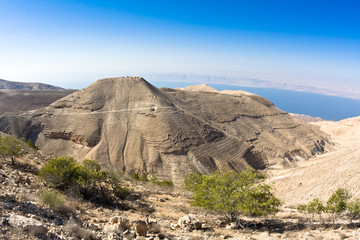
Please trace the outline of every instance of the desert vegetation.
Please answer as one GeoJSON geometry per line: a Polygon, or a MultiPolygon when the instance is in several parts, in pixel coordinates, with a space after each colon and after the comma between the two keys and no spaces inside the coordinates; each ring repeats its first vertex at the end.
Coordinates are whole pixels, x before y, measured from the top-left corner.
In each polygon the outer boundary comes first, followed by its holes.
{"type": "Polygon", "coordinates": [[[328,219],[330,219],[334,225],[336,221],[342,215],[348,218],[352,224],[353,220],[360,219],[360,199],[355,199],[351,201],[352,196],[348,190],[344,188],[338,188],[330,197],[327,201],[326,205],[317,198],[305,204],[298,205],[297,210],[308,218],[314,221],[316,215],[318,215],[321,221],[324,222],[328,219]],[[328,218],[321,217],[323,215],[328,215],[328,218]]]}
{"type": "Polygon", "coordinates": [[[199,173],[195,173],[188,176],[185,181],[185,189],[193,192],[194,205],[210,209],[216,210],[222,213],[231,221],[235,221],[241,215],[248,215],[254,217],[265,216],[271,213],[275,213],[279,211],[279,207],[281,203],[271,192],[270,186],[261,182],[265,177],[265,176],[252,169],[248,169],[240,173],[230,171],[228,172],[220,172],[210,175],[204,175],[199,173]]]}
{"type": "MultiPolygon", "coordinates": [[[[360,199],[354,199],[348,190],[339,187],[325,203],[316,198],[297,207],[296,219],[306,219],[299,221],[289,221],[281,215],[285,214],[282,203],[274,194],[272,187],[265,183],[266,176],[257,171],[251,169],[238,173],[230,171],[205,175],[197,172],[187,176],[184,183],[185,191],[178,186],[174,186],[171,180],[159,179],[144,172],[138,173],[134,172],[110,171],[102,168],[97,161],[86,159],[80,162],[70,157],[58,157],[42,160],[38,164],[31,160],[32,156],[27,154],[32,151],[37,153],[37,148],[30,145],[27,141],[10,137],[12,141],[2,141],[2,143],[15,142],[20,145],[18,159],[15,165],[11,162],[11,154],[2,155],[3,170],[9,168],[21,170],[25,167],[23,157],[28,156],[31,162],[40,169],[31,173],[37,176],[32,181],[32,188],[36,191],[32,196],[24,193],[11,197],[0,195],[0,200],[4,202],[9,201],[16,205],[28,201],[36,203],[42,214],[58,221],[62,220],[62,225],[55,227],[73,237],[81,239],[100,239],[110,233],[114,236],[127,236],[127,239],[134,239],[136,235],[141,236],[156,236],[160,238],[177,239],[177,234],[184,234],[200,240],[205,233],[210,238],[223,238],[229,235],[237,236],[251,232],[255,234],[260,234],[265,231],[269,234],[278,234],[286,231],[285,237],[307,229],[331,229],[340,226],[352,227],[357,226],[360,215],[360,199]],[[87,211],[96,212],[100,210],[101,214],[108,217],[99,228],[97,222],[89,222],[90,215],[87,211]],[[118,216],[116,220],[110,220],[115,211],[118,216]],[[149,216],[157,221],[149,220],[149,216]]],[[[33,226],[28,230],[22,233],[45,239],[52,235],[41,228],[33,226]]],[[[21,178],[14,185],[13,190],[17,189],[21,181],[30,182],[21,178]]]]}
{"type": "Polygon", "coordinates": [[[18,157],[19,157],[23,154],[24,150],[23,148],[24,144],[21,140],[11,136],[3,136],[5,137],[0,136],[0,156],[5,160],[6,156],[7,157],[11,158],[12,164],[15,164],[15,158],[18,157]]]}
{"type": "Polygon", "coordinates": [[[123,199],[130,194],[130,190],[121,185],[121,180],[117,173],[103,170],[97,162],[93,160],[86,159],[79,165],[72,157],[58,157],[49,160],[39,171],[39,178],[51,187],[64,191],[71,191],[80,193],[84,198],[93,201],[97,201],[109,204],[114,201],[113,197],[123,199]]]}
{"type": "Polygon", "coordinates": [[[149,178],[148,174],[146,173],[141,173],[140,175],[135,172],[131,172],[130,177],[134,180],[144,182],[149,182],[152,184],[153,184],[165,187],[173,187],[174,185],[172,181],[168,179],[161,179],[161,180],[155,175],[154,175],[149,178]]]}

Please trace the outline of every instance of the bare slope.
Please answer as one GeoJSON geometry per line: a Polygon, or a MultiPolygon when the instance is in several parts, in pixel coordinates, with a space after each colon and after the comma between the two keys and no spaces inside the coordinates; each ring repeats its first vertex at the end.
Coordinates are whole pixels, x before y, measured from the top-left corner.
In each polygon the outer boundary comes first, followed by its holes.
{"type": "Polygon", "coordinates": [[[27,111],[36,109],[48,106],[48,105],[57,100],[74,92],[74,90],[48,90],[44,91],[38,90],[0,90],[0,113],[9,112],[14,112],[27,111]]]}
{"type": "Polygon", "coordinates": [[[59,90],[65,90],[65,89],[47,84],[39,83],[31,83],[17,82],[0,79],[0,90],[59,90]]]}
{"type": "Polygon", "coordinates": [[[127,171],[145,172],[170,179],[179,184],[185,175],[196,170],[207,173],[217,170],[231,169],[239,171],[249,166],[259,169],[272,165],[284,166],[294,165],[297,160],[306,159],[315,154],[323,151],[328,142],[326,135],[314,127],[304,124],[277,108],[269,101],[256,95],[240,93],[220,94],[216,92],[204,92],[167,89],[157,89],[141,78],[127,78],[102,79],[83,89],[55,102],[48,107],[18,116],[7,116],[0,118],[0,130],[33,139],[46,154],[75,156],[79,159],[90,158],[97,160],[107,167],[113,167],[127,171]]]}
{"type": "Polygon", "coordinates": [[[282,170],[274,170],[269,172],[272,176],[270,182],[274,182],[278,195],[288,204],[296,204],[309,201],[314,198],[318,198],[325,201],[338,187],[344,187],[351,191],[354,196],[360,197],[360,185],[359,187],[360,178],[360,117],[342,120],[338,122],[317,122],[312,124],[320,126],[321,130],[331,135],[332,139],[336,142],[336,150],[317,157],[308,161],[300,163],[298,168],[282,170]]]}
{"type": "Polygon", "coordinates": [[[8,81],[0,79],[0,113],[11,112],[13,113],[23,111],[27,111],[45,107],[57,100],[74,92],[74,90],[68,90],[58,87],[47,84],[37,83],[32,83],[16,82],[8,81]]]}

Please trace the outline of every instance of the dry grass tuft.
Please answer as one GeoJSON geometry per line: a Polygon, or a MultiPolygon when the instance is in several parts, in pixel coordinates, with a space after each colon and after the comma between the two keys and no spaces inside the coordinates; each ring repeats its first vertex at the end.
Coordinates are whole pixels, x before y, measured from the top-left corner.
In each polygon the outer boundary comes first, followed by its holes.
{"type": "Polygon", "coordinates": [[[69,221],[66,225],[67,230],[73,234],[76,237],[80,239],[94,240],[98,240],[99,239],[96,234],[96,233],[88,229],[83,228],[73,221],[69,221]]]}

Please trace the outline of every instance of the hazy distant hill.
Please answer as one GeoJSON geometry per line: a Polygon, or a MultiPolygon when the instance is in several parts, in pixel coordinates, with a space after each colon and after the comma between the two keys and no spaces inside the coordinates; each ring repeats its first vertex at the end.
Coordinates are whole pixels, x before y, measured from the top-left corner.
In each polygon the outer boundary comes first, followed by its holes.
{"type": "Polygon", "coordinates": [[[151,82],[180,82],[192,84],[196,83],[217,84],[221,83],[227,85],[247,87],[266,88],[280,89],[294,91],[313,93],[317,94],[355,99],[360,100],[360,86],[357,84],[346,84],[342,81],[341,84],[333,83],[309,82],[301,81],[301,83],[286,81],[280,81],[259,79],[239,76],[235,74],[236,75],[230,74],[218,74],[169,74],[151,74],[143,75],[151,82]]]}
{"type": "Polygon", "coordinates": [[[65,90],[65,89],[47,84],[39,83],[32,83],[16,82],[0,79],[0,90],[65,90]]]}
{"type": "Polygon", "coordinates": [[[15,82],[3,80],[0,79],[0,113],[8,112],[12,112],[27,111],[45,107],[53,102],[74,92],[76,90],[69,90],[54,86],[46,84],[38,83],[29,83],[15,82]]]}

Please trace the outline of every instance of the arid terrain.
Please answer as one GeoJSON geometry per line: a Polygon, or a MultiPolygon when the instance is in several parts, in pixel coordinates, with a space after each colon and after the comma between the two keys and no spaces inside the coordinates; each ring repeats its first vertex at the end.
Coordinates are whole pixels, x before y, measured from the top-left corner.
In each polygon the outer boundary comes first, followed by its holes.
{"type": "Polygon", "coordinates": [[[22,83],[3,80],[0,79],[0,114],[6,112],[17,113],[21,111],[27,111],[45,107],[53,102],[74,92],[76,90],[69,90],[54,86],[46,84],[36,83],[22,83]]]}
{"type": "Polygon", "coordinates": [[[39,190],[47,187],[36,176],[37,171],[47,159],[38,152],[30,151],[26,156],[16,159],[16,165],[12,165],[10,160],[2,161],[0,172],[1,189],[0,202],[0,219],[3,224],[0,233],[1,239],[117,239],[240,239],[356,239],[360,238],[360,232],[358,228],[349,228],[346,219],[340,221],[335,225],[320,225],[321,221],[309,225],[305,217],[296,211],[297,204],[315,197],[326,199],[332,190],[348,181],[346,186],[353,194],[357,196],[358,178],[357,170],[358,164],[354,161],[347,167],[345,162],[358,158],[353,150],[359,146],[359,117],[338,122],[329,122],[315,123],[330,132],[336,141],[336,150],[302,162],[298,162],[298,167],[281,170],[272,169],[267,171],[269,183],[274,183],[277,194],[284,204],[280,212],[273,216],[268,216],[267,220],[242,218],[252,223],[248,229],[241,229],[227,222],[221,214],[191,206],[191,194],[180,187],[164,187],[125,178],[124,182],[133,192],[127,199],[120,201],[117,207],[99,205],[94,203],[68,196],[66,200],[67,208],[60,213],[45,206],[38,201],[39,190]],[[138,220],[151,223],[152,229],[144,236],[137,236],[136,225],[138,220]],[[180,224],[185,219],[189,219],[193,222],[201,222],[201,227],[196,229],[190,224],[180,224]],[[129,230],[125,230],[121,226],[124,222],[128,224],[129,230]],[[323,181],[320,176],[325,176],[323,181]],[[299,187],[298,181],[302,183],[299,187]]]}
{"type": "MultiPolygon", "coordinates": [[[[211,158],[215,164],[235,156],[226,146],[230,137],[240,142],[236,135],[249,139],[241,144],[254,144],[249,149],[257,149],[267,156],[267,164],[260,168],[267,176],[266,182],[273,186],[275,195],[283,202],[281,209],[276,215],[258,219],[242,217],[248,227],[244,229],[235,223],[230,223],[219,213],[192,206],[191,193],[184,190],[181,178],[173,178],[175,186],[167,187],[148,182],[132,179],[126,172],[122,179],[123,184],[131,190],[131,194],[123,200],[118,201],[112,205],[106,205],[83,199],[71,192],[64,193],[66,200],[65,207],[59,212],[39,202],[39,191],[50,187],[37,177],[38,170],[47,162],[50,156],[46,153],[49,143],[54,144],[53,148],[66,146],[66,151],[75,146],[75,150],[88,149],[83,144],[96,135],[85,135],[85,139],[66,137],[68,133],[75,134],[77,125],[69,125],[70,118],[84,123],[83,118],[90,116],[102,116],[102,114],[90,114],[108,111],[105,125],[101,127],[99,136],[115,134],[120,136],[112,140],[121,144],[123,124],[117,130],[107,128],[123,118],[115,119],[117,107],[116,103],[124,101],[117,93],[113,96],[117,101],[101,98],[105,96],[97,91],[97,85],[59,100],[47,107],[39,110],[21,113],[18,122],[14,114],[10,116],[2,115],[2,124],[7,123],[5,130],[9,132],[22,133],[22,123],[30,122],[26,127],[46,125],[41,131],[50,133],[57,125],[60,135],[39,141],[40,151],[26,149],[27,154],[16,159],[16,164],[12,165],[10,158],[0,159],[0,239],[190,239],[360,239],[359,222],[349,225],[348,219],[344,216],[340,217],[335,224],[322,224],[327,215],[310,223],[309,219],[296,210],[298,204],[308,202],[316,197],[325,202],[338,187],[347,188],[354,197],[360,197],[359,185],[360,179],[360,117],[334,122],[322,121],[309,123],[303,123],[278,109],[269,101],[259,96],[241,91],[225,91],[219,92],[205,85],[199,85],[177,90],[152,88],[140,79],[136,79],[138,92],[146,95],[145,100],[138,95],[130,96],[125,109],[142,109],[127,116],[127,138],[135,131],[131,145],[136,147],[136,139],[148,139],[160,129],[175,133],[174,139],[168,136],[170,142],[163,142],[168,152],[161,157],[164,165],[169,160],[173,165],[180,164],[176,156],[186,155],[178,148],[188,149],[189,155],[195,158],[199,145],[205,144],[203,151],[214,157],[220,149],[224,158],[211,158]],[[150,118],[142,128],[153,127],[152,131],[139,133],[136,129],[140,125],[130,125],[150,118]],[[292,145],[310,153],[299,155],[285,155],[295,150],[292,145]],[[277,146],[282,150],[277,150],[278,160],[269,163],[271,153],[277,146]],[[176,117],[193,127],[192,131],[185,131],[186,125],[177,126],[176,117]],[[317,147],[317,151],[313,151],[315,141],[326,141],[325,148],[317,147]],[[273,133],[280,130],[275,125],[291,126],[277,134],[273,133]],[[156,127],[152,123],[153,119],[165,121],[156,127]],[[140,224],[147,225],[145,236],[141,231],[140,224]],[[250,141],[255,131],[259,131],[257,139],[250,141]],[[171,113],[158,107],[171,107],[171,113]],[[221,141],[215,141],[207,136],[219,137],[221,141]],[[238,106],[242,113],[235,111],[233,106],[238,106]],[[215,106],[216,101],[228,104],[215,106]],[[175,118],[167,117],[175,111],[175,118]],[[278,156],[287,156],[286,161],[278,156]],[[269,144],[271,139],[276,146],[269,144]],[[73,113],[82,113],[80,117],[73,113]],[[228,125],[226,119],[232,119],[228,125]],[[188,141],[189,145],[183,145],[188,141]]],[[[238,159],[254,165],[249,158],[243,155],[238,159]]],[[[127,152],[138,151],[126,144],[122,149],[129,148],[127,152]]],[[[163,171],[177,172],[175,168],[163,168],[163,171]]],[[[198,160],[205,168],[209,162],[198,160]]],[[[102,119],[94,118],[96,124],[102,123],[102,119]]],[[[95,125],[89,125],[95,129],[92,134],[98,131],[95,125]]],[[[78,155],[86,154],[86,151],[79,151],[78,155]]],[[[106,136],[107,141],[112,139],[106,136]]]]}
{"type": "Polygon", "coordinates": [[[335,150],[315,157],[307,161],[301,161],[297,162],[297,167],[283,170],[269,168],[268,173],[271,177],[269,181],[274,184],[278,194],[289,206],[308,201],[314,198],[318,198],[325,201],[331,194],[335,190],[341,186],[350,190],[355,197],[360,197],[360,188],[359,184],[360,178],[360,117],[356,118],[347,119],[337,122],[330,122],[326,121],[313,123],[312,124],[318,126],[323,131],[330,134],[335,143],[335,150]]]}
{"type": "Polygon", "coordinates": [[[182,90],[170,89],[158,89],[139,76],[98,80],[86,88],[58,100],[47,107],[14,115],[0,115],[0,130],[21,137],[30,138],[47,155],[76,157],[79,161],[86,158],[95,159],[107,168],[114,168],[129,172],[147,173],[171,180],[176,184],[181,184],[186,175],[195,171],[210,173],[219,170],[232,170],[239,171],[247,168],[264,169],[270,166],[286,167],[295,161],[307,159],[332,147],[332,143],[328,136],[313,126],[301,122],[275,106],[270,101],[257,95],[241,91],[225,91],[219,92],[206,86],[196,86],[182,90]]]}

